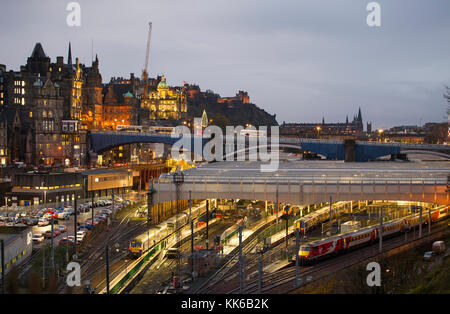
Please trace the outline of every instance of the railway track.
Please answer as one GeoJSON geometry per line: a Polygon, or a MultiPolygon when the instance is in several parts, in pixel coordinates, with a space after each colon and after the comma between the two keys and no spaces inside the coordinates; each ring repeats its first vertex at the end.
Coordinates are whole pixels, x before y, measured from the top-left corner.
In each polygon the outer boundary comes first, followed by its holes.
{"type": "Polygon", "coordinates": [[[31,255],[16,268],[19,275],[19,279],[21,279],[24,275],[28,273],[33,264],[34,258],[38,255],[40,250],[32,250],[32,251],[31,255]]]}
{"type": "MultiPolygon", "coordinates": [[[[211,276],[198,288],[193,292],[199,294],[211,292],[212,289],[227,277],[231,275],[232,276],[233,271],[237,269],[239,260],[238,255],[238,246],[230,252],[226,258],[226,262],[211,276]]],[[[256,233],[255,231],[250,237],[243,241],[243,245],[242,252],[243,255],[250,253],[257,243],[257,234],[259,234],[261,226],[256,233]],[[248,240],[247,244],[245,242],[248,240]]]]}
{"type": "MultiPolygon", "coordinates": [[[[126,225],[120,225],[116,228],[109,230],[107,235],[111,235],[111,237],[101,234],[104,238],[101,243],[97,244],[95,249],[84,259],[84,263],[81,265],[82,269],[85,269],[84,277],[89,278],[93,275],[100,269],[104,267],[103,263],[98,263],[99,259],[105,254],[105,249],[106,245],[112,246],[117,243],[123,243],[124,241],[128,242],[129,238],[144,231],[146,226],[145,221],[134,226],[129,227],[125,229],[122,227],[126,225]]],[[[122,258],[127,254],[123,252],[120,254],[111,256],[110,263],[112,264],[116,260],[122,258]]]]}
{"type": "MultiPolygon", "coordinates": [[[[135,213],[132,211],[125,216],[119,223],[114,223],[112,227],[108,230],[95,233],[93,237],[89,239],[89,243],[96,243],[90,248],[89,248],[82,259],[80,264],[82,272],[81,276],[83,280],[91,279],[105,266],[102,260],[105,253],[105,248],[107,244],[112,247],[117,243],[122,246],[124,241],[128,241],[130,237],[143,231],[146,226],[146,222],[140,222],[130,226],[131,215],[135,213]]],[[[112,265],[126,256],[126,252],[123,251],[118,254],[113,254],[110,258],[110,265],[112,265]]],[[[62,283],[60,286],[59,292],[63,291],[66,286],[62,283]]]]}
{"type": "MultiPolygon", "coordinates": [[[[331,273],[353,265],[370,258],[378,255],[378,246],[376,244],[330,258],[314,265],[299,268],[299,277],[307,280],[303,282],[307,282],[318,279],[331,273]]],[[[272,273],[263,275],[262,282],[261,293],[279,293],[282,287],[287,290],[292,290],[295,286],[295,267],[291,267],[272,273]]],[[[405,242],[403,235],[399,235],[384,241],[384,252],[401,246],[405,244],[413,242],[420,239],[415,239],[405,242]]],[[[258,292],[258,280],[252,280],[246,284],[245,293],[253,294],[258,292]]],[[[447,230],[447,220],[443,220],[438,227],[431,231],[431,235],[447,230]]],[[[227,294],[235,294],[240,292],[240,288],[235,288],[227,292],[227,294]]]]}

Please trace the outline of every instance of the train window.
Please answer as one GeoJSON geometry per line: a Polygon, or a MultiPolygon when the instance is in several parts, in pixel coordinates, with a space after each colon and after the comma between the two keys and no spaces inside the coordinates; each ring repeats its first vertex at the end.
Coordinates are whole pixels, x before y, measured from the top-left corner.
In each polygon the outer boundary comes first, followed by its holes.
{"type": "Polygon", "coordinates": [[[142,245],[138,242],[134,241],[132,241],[130,245],[132,247],[139,247],[142,245]]]}

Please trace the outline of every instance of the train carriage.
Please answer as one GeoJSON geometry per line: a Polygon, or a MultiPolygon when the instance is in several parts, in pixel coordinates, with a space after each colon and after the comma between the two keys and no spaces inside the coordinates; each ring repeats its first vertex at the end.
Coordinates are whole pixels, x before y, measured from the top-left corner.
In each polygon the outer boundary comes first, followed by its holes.
{"type": "MultiPolygon", "coordinates": [[[[394,221],[383,224],[383,236],[386,237],[396,234],[399,232],[403,232],[404,231],[405,223],[405,219],[401,218],[403,219],[398,219],[394,221]]],[[[377,230],[379,230],[379,226],[375,228],[377,228],[377,230]]]]}
{"type": "Polygon", "coordinates": [[[354,232],[352,232],[342,235],[342,236],[344,240],[344,249],[348,250],[351,249],[368,244],[376,240],[378,233],[378,232],[377,228],[371,227],[354,232]]]}
{"type": "MultiPolygon", "coordinates": [[[[371,227],[321,240],[300,246],[298,254],[299,258],[305,262],[311,262],[337,254],[354,248],[372,243],[379,238],[379,230],[380,226],[376,225],[371,227]]],[[[420,214],[415,214],[411,216],[394,220],[383,225],[383,237],[387,237],[394,236],[405,231],[405,228],[412,228],[420,225],[420,214]]],[[[448,217],[448,206],[441,206],[431,210],[430,214],[432,222],[448,217]]],[[[317,223],[324,213],[322,212],[308,220],[305,216],[297,221],[302,221],[305,226],[311,227],[310,223],[317,223]]],[[[428,214],[422,213],[422,224],[427,224],[429,221],[428,214]]]]}
{"type": "Polygon", "coordinates": [[[147,232],[143,233],[136,237],[131,241],[130,240],[129,249],[130,254],[134,257],[138,257],[140,256],[151,247],[156,244],[159,240],[159,228],[150,228],[147,232]]]}

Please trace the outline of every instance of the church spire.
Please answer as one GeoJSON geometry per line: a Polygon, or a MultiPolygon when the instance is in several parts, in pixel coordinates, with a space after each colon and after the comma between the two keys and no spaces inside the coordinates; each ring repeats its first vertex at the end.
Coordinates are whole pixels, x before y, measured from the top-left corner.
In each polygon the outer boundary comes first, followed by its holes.
{"type": "Polygon", "coordinates": [[[359,122],[362,122],[361,108],[359,106],[359,109],[357,119],[359,122]]]}
{"type": "Polygon", "coordinates": [[[71,48],[71,44],[69,41],[68,56],[68,64],[71,65],[72,65],[72,59],[71,48]]]}

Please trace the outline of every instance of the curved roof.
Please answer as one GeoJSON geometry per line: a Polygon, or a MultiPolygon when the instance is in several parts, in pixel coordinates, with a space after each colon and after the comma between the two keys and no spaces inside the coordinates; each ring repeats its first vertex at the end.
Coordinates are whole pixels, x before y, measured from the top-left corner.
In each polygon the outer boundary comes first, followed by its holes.
{"type": "Polygon", "coordinates": [[[166,82],[166,81],[164,74],[161,78],[161,80],[158,85],[157,88],[160,89],[169,89],[169,87],[167,83],[166,82]]]}

